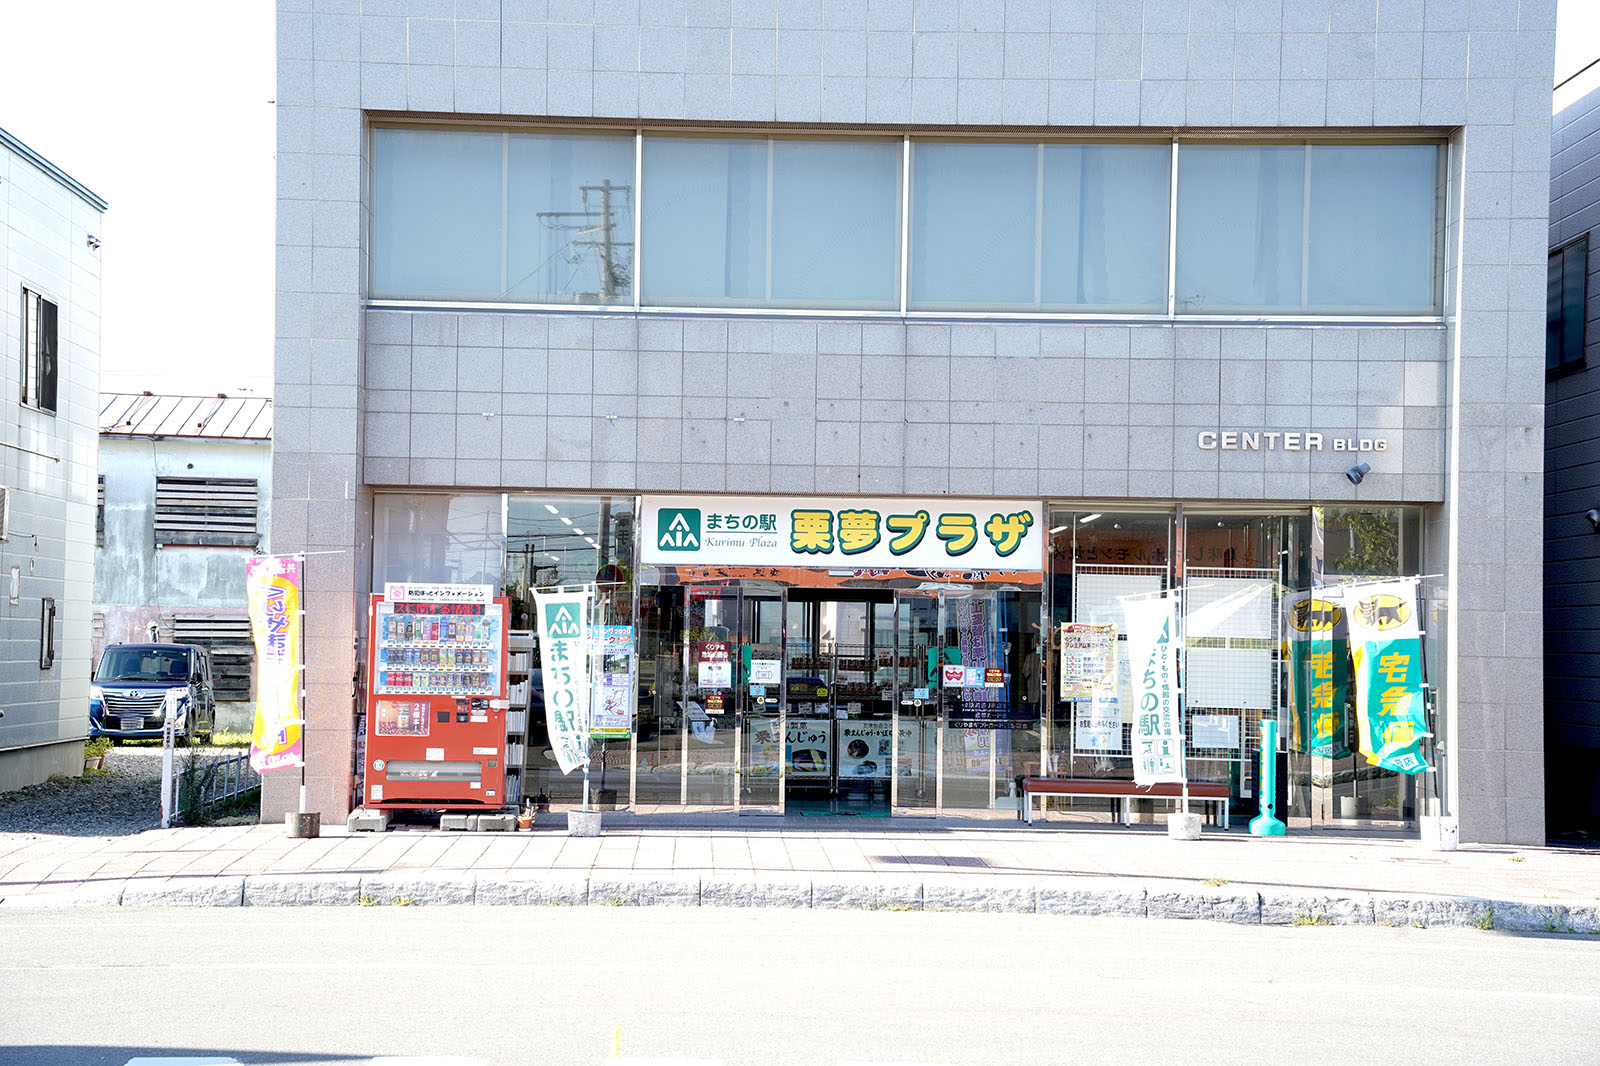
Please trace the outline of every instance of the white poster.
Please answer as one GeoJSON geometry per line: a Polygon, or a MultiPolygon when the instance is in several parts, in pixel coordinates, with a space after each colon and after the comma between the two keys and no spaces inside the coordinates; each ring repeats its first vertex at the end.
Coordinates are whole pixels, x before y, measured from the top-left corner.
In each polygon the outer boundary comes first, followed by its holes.
{"type": "Polygon", "coordinates": [[[1140,785],[1185,781],[1184,734],[1179,703],[1179,688],[1176,667],[1176,635],[1178,595],[1174,594],[1122,599],[1135,706],[1133,710],[1134,779],[1140,785]]]}
{"type": "Polygon", "coordinates": [[[1084,700],[1092,697],[1095,686],[1109,674],[1113,674],[1116,660],[1117,632],[1115,625],[1100,626],[1078,623],[1062,623],[1060,627],[1060,644],[1061,700],[1084,700]]]}
{"type": "Polygon", "coordinates": [[[1038,501],[824,497],[645,497],[640,522],[639,560],[646,565],[714,565],[1042,571],[1047,527],[1038,501]]]}
{"type": "Polygon", "coordinates": [[[1073,745],[1078,752],[1122,752],[1124,745],[1122,727],[1122,698],[1127,680],[1127,663],[1121,660],[1121,645],[1115,638],[1115,627],[1106,627],[1112,635],[1104,654],[1109,657],[1105,670],[1092,682],[1089,700],[1079,700],[1074,704],[1073,745]]]}
{"type": "Polygon", "coordinates": [[[781,683],[781,661],[776,659],[751,659],[749,683],[760,685],[777,685],[781,683]]]}
{"type": "Polygon", "coordinates": [[[839,776],[869,779],[886,779],[890,777],[893,754],[894,723],[885,721],[846,721],[838,723],[839,751],[839,776]]]}
{"type": "Polygon", "coordinates": [[[560,769],[564,775],[587,764],[589,744],[590,675],[588,666],[589,622],[592,588],[574,593],[534,593],[538,619],[537,624],[549,738],[560,769]]]}
{"type": "Polygon", "coordinates": [[[1197,578],[1186,590],[1185,639],[1187,646],[1186,696],[1190,707],[1270,710],[1274,708],[1273,681],[1276,665],[1273,658],[1275,582],[1271,579],[1212,577],[1197,578]]]}

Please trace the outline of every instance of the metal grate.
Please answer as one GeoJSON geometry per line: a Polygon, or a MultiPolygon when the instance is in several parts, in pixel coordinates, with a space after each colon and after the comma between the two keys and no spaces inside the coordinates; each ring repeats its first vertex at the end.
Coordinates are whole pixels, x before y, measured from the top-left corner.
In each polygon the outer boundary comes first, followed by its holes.
{"type": "Polygon", "coordinates": [[[249,619],[243,615],[206,616],[194,615],[174,615],[171,621],[172,640],[177,643],[194,644],[208,648],[211,653],[214,697],[218,701],[250,701],[254,648],[249,619]]]}
{"type": "MultiPolygon", "coordinates": [[[[1186,752],[1189,758],[1247,762],[1259,745],[1261,718],[1278,713],[1280,694],[1280,645],[1278,639],[1282,590],[1275,569],[1190,567],[1186,570],[1185,621],[1185,704],[1186,752]],[[1201,741],[1196,743],[1196,725],[1200,725],[1201,741]],[[1225,733],[1228,744],[1215,744],[1225,733]]],[[[1287,738],[1280,729],[1278,750],[1286,750],[1287,738]]]]}
{"type": "Polygon", "coordinates": [[[255,547],[259,542],[257,519],[259,497],[257,481],[252,479],[186,477],[157,477],[156,482],[155,545],[255,547]]]}

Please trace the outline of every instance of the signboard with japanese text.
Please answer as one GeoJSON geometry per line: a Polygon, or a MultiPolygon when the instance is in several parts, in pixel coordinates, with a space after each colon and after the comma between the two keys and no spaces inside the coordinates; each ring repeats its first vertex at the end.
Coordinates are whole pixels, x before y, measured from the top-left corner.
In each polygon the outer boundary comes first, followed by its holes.
{"type": "Polygon", "coordinates": [[[948,568],[1042,571],[1047,531],[1038,501],[824,497],[645,497],[641,519],[640,561],[647,565],[717,564],[758,566],[948,568]]]}
{"type": "Polygon", "coordinates": [[[303,723],[300,707],[303,561],[293,556],[269,556],[246,561],[247,597],[257,663],[257,695],[250,754],[251,767],[258,772],[300,765],[303,755],[302,743],[303,723]]]}
{"type": "Polygon", "coordinates": [[[1320,757],[1341,758],[1349,755],[1346,703],[1349,675],[1349,631],[1342,597],[1323,589],[1285,594],[1283,615],[1289,654],[1288,676],[1292,749],[1320,757]]]}
{"type": "Polygon", "coordinates": [[[792,719],[787,719],[787,730],[785,744],[786,772],[789,776],[806,778],[827,777],[831,771],[831,750],[833,721],[824,718],[810,719],[792,719]]]}
{"type": "Polygon", "coordinates": [[[732,688],[732,671],[730,643],[723,641],[705,641],[695,644],[695,653],[697,665],[696,683],[702,688],[732,688]]]}
{"type": "Polygon", "coordinates": [[[385,586],[383,598],[392,603],[401,602],[424,603],[475,603],[488,605],[495,597],[495,589],[489,585],[389,582],[385,586]]]}
{"type": "Polygon", "coordinates": [[[537,636],[543,654],[542,668],[548,732],[551,746],[563,775],[581,767],[588,762],[590,674],[588,667],[592,589],[572,593],[534,591],[538,617],[537,636]]]}
{"type": "Polygon", "coordinates": [[[753,717],[747,719],[746,726],[749,748],[745,772],[753,776],[766,777],[775,777],[779,775],[783,750],[779,720],[775,717],[753,717]]]}
{"type": "Polygon", "coordinates": [[[602,739],[627,738],[631,730],[633,704],[632,695],[632,627],[628,625],[604,625],[598,627],[597,654],[591,657],[594,689],[590,728],[590,736],[602,739]]]}
{"type": "Polygon", "coordinates": [[[1365,584],[1346,591],[1344,598],[1354,658],[1357,692],[1356,711],[1360,751],[1370,765],[1414,775],[1431,769],[1421,752],[1424,739],[1432,735],[1427,728],[1420,634],[1417,622],[1417,579],[1365,584]]]}
{"type": "Polygon", "coordinates": [[[1133,736],[1134,778],[1139,785],[1185,781],[1184,740],[1176,665],[1177,629],[1177,594],[1126,598],[1122,602],[1127,632],[1128,655],[1135,703],[1133,736]]]}
{"type": "MultiPolygon", "coordinates": [[[[872,721],[855,720],[838,723],[839,749],[839,773],[841,778],[886,779],[890,777],[893,754],[894,723],[888,720],[872,721]]],[[[901,741],[903,745],[911,743],[911,731],[908,725],[902,727],[901,741]]]]}
{"type": "Polygon", "coordinates": [[[1092,625],[1080,623],[1061,623],[1060,636],[1061,700],[1086,700],[1092,698],[1095,686],[1113,672],[1116,661],[1117,633],[1115,625],[1092,625]]]}

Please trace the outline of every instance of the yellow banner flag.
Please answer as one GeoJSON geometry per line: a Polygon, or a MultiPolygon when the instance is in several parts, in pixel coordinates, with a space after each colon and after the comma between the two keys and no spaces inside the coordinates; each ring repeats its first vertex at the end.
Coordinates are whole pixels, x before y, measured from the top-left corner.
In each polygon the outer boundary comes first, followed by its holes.
{"type": "Polygon", "coordinates": [[[250,757],[251,765],[257,772],[299,766],[303,758],[300,701],[302,560],[292,556],[255,558],[247,561],[247,594],[257,661],[257,697],[250,757]]]}

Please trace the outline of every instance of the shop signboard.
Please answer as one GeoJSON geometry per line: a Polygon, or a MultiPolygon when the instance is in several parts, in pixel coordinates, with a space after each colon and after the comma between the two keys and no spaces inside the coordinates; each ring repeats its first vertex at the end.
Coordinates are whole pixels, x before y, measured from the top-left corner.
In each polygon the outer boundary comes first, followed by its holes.
{"type": "Polygon", "coordinates": [[[727,641],[702,641],[695,646],[697,663],[697,683],[703,689],[719,688],[723,689],[732,688],[731,652],[730,645],[727,641]]]}
{"type": "Polygon", "coordinates": [[[1042,571],[1047,528],[1038,501],[841,497],[646,497],[642,501],[640,561],[647,565],[677,566],[694,564],[915,569],[959,567],[966,570],[1042,571]]]}
{"type": "Polygon", "coordinates": [[[1184,740],[1176,667],[1177,593],[1158,596],[1123,598],[1123,604],[1134,702],[1134,779],[1139,785],[1185,781],[1184,740]]]}
{"type": "Polygon", "coordinates": [[[566,774],[587,764],[589,743],[590,677],[588,666],[592,589],[584,589],[577,592],[534,592],[538,618],[537,635],[543,655],[542,668],[548,731],[551,745],[562,773],[566,774]]]}
{"type": "Polygon", "coordinates": [[[302,618],[301,588],[302,560],[293,556],[252,558],[246,562],[247,596],[257,661],[257,697],[250,754],[251,766],[257,773],[300,765],[302,754],[302,720],[299,703],[302,618]]]}
{"type": "Polygon", "coordinates": [[[1365,584],[1347,591],[1348,623],[1353,650],[1357,691],[1357,728],[1360,751],[1370,765],[1414,775],[1431,769],[1422,754],[1422,741],[1432,734],[1427,730],[1420,636],[1417,620],[1417,579],[1365,584]]]}
{"type": "Polygon", "coordinates": [[[604,625],[598,627],[597,655],[592,656],[594,693],[590,727],[590,737],[605,739],[625,738],[630,735],[632,718],[632,627],[628,625],[604,625]]]}
{"type": "MultiPolygon", "coordinates": [[[[867,779],[886,779],[890,777],[893,754],[894,723],[888,720],[876,721],[842,721],[838,724],[840,777],[867,779]]],[[[910,744],[910,729],[902,728],[902,744],[910,744]]]]}
{"type": "Polygon", "coordinates": [[[1288,640],[1289,662],[1288,676],[1291,712],[1292,748],[1320,757],[1339,758],[1349,756],[1346,699],[1349,676],[1349,631],[1345,607],[1335,591],[1313,589],[1289,594],[1285,599],[1284,617],[1288,640]]]}
{"type": "Polygon", "coordinates": [[[1060,642],[1061,700],[1090,700],[1098,683],[1114,673],[1117,647],[1117,631],[1115,625],[1095,625],[1080,623],[1062,623],[1060,629],[1060,642]]]}
{"type": "Polygon", "coordinates": [[[834,721],[824,718],[792,719],[787,720],[785,744],[786,772],[789,776],[799,778],[812,778],[827,777],[831,771],[831,746],[834,721]]]}

